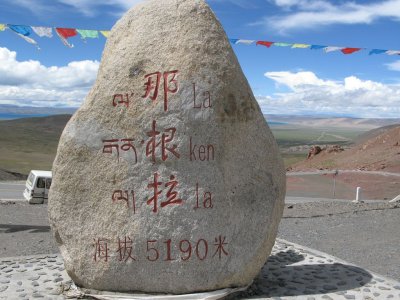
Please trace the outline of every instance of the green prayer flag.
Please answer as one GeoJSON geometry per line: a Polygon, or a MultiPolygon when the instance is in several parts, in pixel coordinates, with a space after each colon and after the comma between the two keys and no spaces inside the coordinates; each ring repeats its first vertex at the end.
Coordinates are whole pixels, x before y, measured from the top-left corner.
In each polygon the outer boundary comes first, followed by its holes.
{"type": "Polygon", "coordinates": [[[77,29],[77,31],[81,36],[83,39],[88,38],[98,38],[99,36],[98,31],[96,30],[87,30],[77,29]]]}

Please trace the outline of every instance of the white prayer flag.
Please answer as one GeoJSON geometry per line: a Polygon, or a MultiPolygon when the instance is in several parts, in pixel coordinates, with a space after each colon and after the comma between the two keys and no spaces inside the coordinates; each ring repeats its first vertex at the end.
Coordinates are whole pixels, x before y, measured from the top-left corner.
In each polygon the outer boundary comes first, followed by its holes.
{"type": "Polygon", "coordinates": [[[36,34],[41,37],[47,37],[52,38],[53,36],[52,32],[52,28],[50,27],[31,27],[36,34]]]}

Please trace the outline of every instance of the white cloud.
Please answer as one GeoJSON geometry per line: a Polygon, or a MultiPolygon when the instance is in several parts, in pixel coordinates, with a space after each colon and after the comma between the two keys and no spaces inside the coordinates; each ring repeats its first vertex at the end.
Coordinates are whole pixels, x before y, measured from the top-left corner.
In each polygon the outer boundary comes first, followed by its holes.
{"type": "Polygon", "coordinates": [[[43,15],[51,13],[54,13],[53,9],[55,9],[53,7],[48,5],[47,4],[39,0],[37,2],[36,0],[34,5],[32,5],[32,0],[12,0],[12,4],[20,6],[22,8],[27,9],[36,15],[43,15]]]}
{"type": "Polygon", "coordinates": [[[122,10],[125,11],[129,9],[138,3],[143,2],[143,0],[95,0],[97,1],[89,0],[57,0],[58,2],[72,6],[78,9],[82,13],[88,16],[95,16],[97,7],[102,6],[108,6],[113,7],[111,6],[117,7],[122,10]]]}
{"type": "Polygon", "coordinates": [[[398,117],[400,114],[400,85],[390,85],[368,80],[363,80],[353,76],[346,77],[341,81],[326,80],[317,77],[317,75],[310,71],[295,72],[282,71],[280,72],[268,72],[264,75],[278,84],[278,90],[281,85],[290,90],[286,93],[278,92],[270,96],[260,96],[256,98],[258,100],[264,113],[296,114],[307,113],[319,114],[323,113],[340,114],[348,114],[363,117],[398,117]]]}
{"type": "MultiPolygon", "coordinates": [[[[138,3],[145,1],[143,0],[56,0],[56,2],[73,7],[83,14],[90,17],[94,17],[98,12],[98,7],[104,6],[113,7],[121,13],[126,11],[138,3]]],[[[30,10],[33,14],[42,15],[55,12],[54,6],[49,6],[46,0],[36,0],[34,5],[31,4],[32,0],[15,0],[12,2],[22,8],[30,10]]]]}
{"type": "Polygon", "coordinates": [[[12,103],[18,105],[51,106],[79,106],[93,84],[96,78],[99,66],[99,62],[90,60],[70,62],[68,65],[60,67],[55,66],[47,67],[38,62],[33,60],[23,61],[18,61],[16,52],[0,47],[0,103],[12,103]]]}
{"type": "Polygon", "coordinates": [[[288,9],[294,8],[307,9],[309,10],[326,9],[334,7],[327,1],[325,0],[273,0],[269,2],[271,2],[280,7],[288,9]]]}
{"type": "Polygon", "coordinates": [[[253,9],[258,7],[256,4],[251,2],[252,1],[246,0],[208,0],[208,2],[217,2],[215,3],[229,2],[233,3],[233,4],[245,9],[253,9]]]}
{"type": "Polygon", "coordinates": [[[336,82],[330,81],[325,81],[319,78],[312,72],[306,71],[294,73],[283,71],[279,72],[269,72],[265,73],[265,76],[273,80],[278,84],[285,85],[294,91],[299,90],[303,90],[309,87],[317,86],[322,87],[329,87],[329,88],[337,86],[336,82]]]}
{"type": "Polygon", "coordinates": [[[389,70],[396,71],[400,71],[400,60],[396,61],[392,63],[386,64],[386,66],[387,66],[389,70]]]}
{"type": "Polygon", "coordinates": [[[291,0],[274,0],[273,3],[278,6],[289,11],[292,9],[297,11],[288,13],[281,15],[272,16],[267,17],[256,24],[264,24],[273,29],[277,30],[282,33],[292,30],[296,30],[318,28],[325,26],[336,24],[369,24],[379,19],[385,18],[400,21],[400,0],[393,0],[379,1],[374,3],[362,4],[358,4],[354,1],[350,1],[333,4],[326,0],[301,0],[297,1],[291,0]]]}

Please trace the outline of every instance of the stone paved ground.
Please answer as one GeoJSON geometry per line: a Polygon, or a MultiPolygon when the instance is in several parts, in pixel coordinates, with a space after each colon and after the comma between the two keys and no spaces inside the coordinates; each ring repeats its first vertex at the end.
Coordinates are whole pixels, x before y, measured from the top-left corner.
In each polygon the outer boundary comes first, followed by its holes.
{"type": "MultiPolygon", "coordinates": [[[[340,299],[400,299],[400,283],[383,277],[356,266],[340,260],[324,253],[282,240],[278,239],[273,249],[273,253],[252,285],[245,291],[228,296],[226,300],[253,299],[340,299]]],[[[74,290],[65,291],[71,286],[71,281],[64,269],[61,257],[57,255],[40,255],[27,257],[5,258],[0,258],[0,299],[31,299],[35,298],[60,300],[64,299],[63,292],[67,294],[74,290]]],[[[199,299],[218,299],[204,294],[199,299]]],[[[182,297],[164,297],[164,299],[182,299],[182,297]]],[[[112,299],[103,294],[101,299],[112,299]]],[[[85,291],[93,295],[99,292],[85,291]]],[[[117,294],[109,294],[114,300],[117,294]]],[[[128,299],[144,299],[136,296],[128,299]]],[[[193,295],[185,299],[195,299],[193,295]]],[[[157,299],[151,296],[146,299],[157,299]]]]}
{"type": "Polygon", "coordinates": [[[64,268],[62,259],[58,254],[52,255],[43,255],[26,257],[10,258],[0,258],[0,299],[30,299],[34,298],[51,299],[65,299],[61,295],[61,283],[69,280],[64,268]]]}

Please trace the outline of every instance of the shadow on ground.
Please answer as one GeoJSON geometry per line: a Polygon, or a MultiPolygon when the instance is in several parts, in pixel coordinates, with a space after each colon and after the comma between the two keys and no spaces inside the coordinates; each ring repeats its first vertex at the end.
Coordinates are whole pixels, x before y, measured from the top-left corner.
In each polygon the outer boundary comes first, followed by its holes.
{"type": "Polygon", "coordinates": [[[4,224],[0,224],[0,233],[12,233],[24,231],[28,231],[31,233],[38,233],[49,232],[50,230],[50,226],[44,226],[24,225],[20,225],[4,224]]]}
{"type": "Polygon", "coordinates": [[[291,265],[304,260],[305,256],[297,254],[296,252],[291,250],[279,252],[275,255],[270,256],[267,262],[253,283],[247,291],[227,299],[240,299],[244,297],[248,298],[252,296],[257,297],[268,297],[299,296],[332,293],[339,295],[343,295],[349,290],[362,287],[372,280],[372,275],[363,269],[354,266],[338,263],[333,263],[325,262],[322,257],[308,255],[307,262],[300,265],[291,265]]]}

